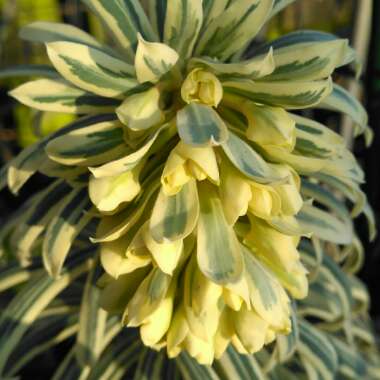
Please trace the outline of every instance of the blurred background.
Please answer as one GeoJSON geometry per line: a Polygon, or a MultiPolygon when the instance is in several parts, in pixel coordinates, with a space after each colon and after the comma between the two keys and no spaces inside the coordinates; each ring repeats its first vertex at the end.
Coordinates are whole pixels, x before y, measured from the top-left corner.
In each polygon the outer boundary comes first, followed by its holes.
{"type": "MultiPolygon", "coordinates": [[[[340,130],[360,161],[367,174],[366,192],[375,211],[378,223],[380,218],[380,131],[377,124],[380,117],[380,0],[299,0],[275,18],[261,34],[260,39],[270,40],[296,29],[314,29],[331,32],[350,39],[351,43],[358,51],[363,63],[363,74],[358,83],[355,79],[353,70],[346,68],[341,69],[336,75],[336,80],[353,93],[364,103],[369,112],[370,124],[375,132],[375,140],[370,150],[365,149],[363,140],[352,140],[352,126],[349,120],[339,120],[335,115],[319,111],[314,117],[340,130]]],[[[79,0],[0,0],[0,70],[15,64],[33,63],[38,64],[47,63],[44,46],[24,42],[18,39],[18,31],[21,26],[37,20],[71,23],[90,32],[100,40],[106,39],[101,27],[93,17],[88,14],[79,0]]],[[[9,160],[23,147],[27,146],[46,134],[64,125],[72,120],[73,116],[36,112],[18,104],[6,95],[9,90],[25,80],[25,79],[0,80],[0,165],[9,160]]],[[[378,332],[380,333],[380,287],[379,283],[380,259],[380,239],[371,244],[366,243],[366,262],[360,276],[368,284],[372,297],[372,312],[378,332]]],[[[35,175],[17,199],[5,190],[0,193],[0,218],[18,207],[36,188],[40,188],[46,179],[35,175]]],[[[363,243],[367,241],[366,224],[360,218],[356,221],[363,243]]]]}

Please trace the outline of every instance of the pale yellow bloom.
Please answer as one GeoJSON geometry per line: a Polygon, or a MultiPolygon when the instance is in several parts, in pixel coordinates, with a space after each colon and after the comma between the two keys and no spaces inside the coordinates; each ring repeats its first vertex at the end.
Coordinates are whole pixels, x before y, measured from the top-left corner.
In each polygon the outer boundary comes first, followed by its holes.
{"type": "Polygon", "coordinates": [[[183,100],[187,103],[196,102],[215,107],[217,107],[222,99],[223,95],[223,89],[221,84],[218,78],[213,74],[198,68],[191,71],[183,83],[181,89],[181,93],[183,100]]]}
{"type": "Polygon", "coordinates": [[[141,169],[141,165],[131,170],[119,175],[113,175],[108,177],[96,178],[92,176],[89,183],[89,195],[92,202],[101,212],[106,214],[116,212],[120,206],[126,202],[132,201],[139,193],[141,189],[139,181],[139,174],[141,169]]]}
{"type": "Polygon", "coordinates": [[[170,154],[167,160],[161,179],[164,192],[168,195],[173,195],[179,192],[184,184],[188,183],[191,179],[195,179],[199,181],[205,180],[207,178],[215,183],[219,183],[219,171],[216,156],[212,147],[200,148],[191,147],[181,142],[180,142],[170,154]]]}

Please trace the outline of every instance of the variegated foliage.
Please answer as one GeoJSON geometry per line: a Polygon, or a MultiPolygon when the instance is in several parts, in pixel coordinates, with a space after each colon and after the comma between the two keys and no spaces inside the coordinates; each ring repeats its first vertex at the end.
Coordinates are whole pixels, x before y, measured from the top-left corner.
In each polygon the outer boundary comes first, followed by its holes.
{"type": "MultiPolygon", "coordinates": [[[[86,287],[75,290],[83,295],[79,316],[76,309],[64,313],[72,335],[78,331],[76,343],[54,377],[121,379],[129,368],[136,368],[136,379],[157,377],[165,370],[174,378],[290,378],[295,370],[301,378],[329,379],[366,373],[378,377],[375,346],[366,323],[366,293],[350,273],[360,267],[361,251],[351,218],[363,213],[368,217],[371,239],[375,236],[374,218],[360,187],[365,175],[339,135],[321,123],[299,115],[302,109],[324,108],[348,114],[370,143],[371,134],[363,106],[330,79],[335,69],[355,61],[355,54],[346,41],[321,32],[296,32],[244,53],[264,23],[291,1],[287,0],[149,0],[145,1],[83,0],[105,25],[116,43],[113,47],[103,46],[89,35],[69,25],[31,24],[20,35],[31,41],[45,43],[53,67],[46,68],[46,77],[22,85],[10,93],[21,102],[36,109],[83,115],[78,120],[23,151],[1,171],[1,184],[16,193],[36,171],[53,178],[50,186],[33,196],[18,213],[11,217],[1,231],[2,251],[13,251],[24,265],[30,265],[39,254],[48,273],[36,275],[36,289],[26,286],[7,308],[0,323],[0,341],[10,341],[0,349],[0,369],[8,376],[15,374],[24,362],[12,366],[20,338],[58,293],[87,271],[86,287]],[[132,333],[126,341],[114,319],[107,316],[104,310],[121,316],[122,325],[139,329],[142,344],[132,333]],[[90,237],[93,249],[78,251],[90,237]],[[164,350],[175,362],[165,359],[164,350]]],[[[5,276],[8,287],[30,279],[29,270],[22,269],[5,276]]],[[[54,344],[57,338],[54,334],[42,346],[54,344]]],[[[44,77],[45,70],[39,66],[38,73],[44,77]]]]}

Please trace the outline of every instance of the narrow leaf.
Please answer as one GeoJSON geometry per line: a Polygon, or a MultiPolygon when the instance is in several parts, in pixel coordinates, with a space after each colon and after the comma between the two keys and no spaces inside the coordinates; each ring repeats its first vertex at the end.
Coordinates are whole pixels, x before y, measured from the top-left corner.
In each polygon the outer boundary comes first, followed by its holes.
{"type": "MultiPolygon", "coordinates": [[[[359,101],[355,98],[346,90],[342,87],[334,83],[333,92],[326,98],[323,101],[318,107],[319,108],[331,110],[342,113],[349,116],[357,125],[357,134],[366,133],[369,138],[369,131],[367,128],[368,120],[368,116],[366,111],[359,101]]],[[[367,141],[368,143],[371,141],[367,141]]]]}
{"type": "Polygon", "coordinates": [[[106,311],[100,308],[99,307],[100,290],[96,284],[101,271],[97,260],[93,260],[92,265],[92,269],[88,274],[82,298],[79,316],[79,329],[76,342],[76,357],[83,367],[94,365],[100,353],[105,332],[107,315],[106,311]]]}
{"type": "Polygon", "coordinates": [[[219,77],[238,76],[247,77],[251,79],[258,79],[266,76],[272,73],[275,68],[275,63],[273,55],[273,50],[269,49],[268,53],[265,55],[253,58],[249,60],[238,63],[224,63],[208,57],[196,58],[191,59],[189,65],[191,68],[198,67],[206,68],[215,74],[219,77]]]}
{"type": "Polygon", "coordinates": [[[89,34],[82,30],[72,25],[60,23],[43,21],[37,21],[21,28],[19,35],[21,38],[28,41],[45,43],[59,41],[75,42],[98,48],[102,48],[102,45],[94,38],[89,34]]]}
{"type": "Polygon", "coordinates": [[[77,278],[88,270],[88,252],[78,252],[79,259],[75,262],[73,262],[58,280],[53,280],[46,274],[39,274],[34,277],[32,287],[28,286],[23,288],[2,313],[0,320],[0,373],[3,374],[4,368],[9,357],[30,325],[36,320],[42,310],[64,289],[77,278]]]}
{"type": "Polygon", "coordinates": [[[324,379],[329,380],[327,379],[334,380],[338,365],[338,358],[335,350],[326,337],[314,327],[305,321],[299,323],[300,329],[300,341],[299,352],[311,362],[318,370],[322,375],[324,379]]]}
{"type": "Polygon", "coordinates": [[[184,380],[192,380],[196,379],[209,380],[219,380],[217,374],[212,367],[200,365],[196,360],[191,358],[187,353],[183,353],[175,359],[181,374],[184,380]]]}
{"type": "Polygon", "coordinates": [[[40,79],[39,80],[31,81],[21,85],[10,92],[9,95],[15,98],[21,103],[33,108],[43,111],[45,111],[80,114],[108,112],[113,111],[115,107],[119,105],[120,101],[113,99],[102,97],[74,87],[67,82],[62,80],[40,79]]]}
{"type": "Polygon", "coordinates": [[[131,60],[133,59],[135,50],[137,45],[137,33],[140,32],[144,38],[153,41],[157,38],[154,33],[141,5],[139,0],[129,0],[128,2],[117,0],[82,0],[90,9],[102,22],[106,28],[110,31],[120,47],[122,47],[125,52],[131,60]]]}
{"type": "Polygon", "coordinates": [[[51,276],[58,277],[60,273],[66,258],[75,239],[84,227],[87,225],[91,218],[87,213],[91,205],[87,195],[87,189],[80,188],[72,191],[61,206],[56,215],[50,222],[44,238],[42,253],[45,267],[51,276]]]}
{"type": "Polygon", "coordinates": [[[135,60],[136,75],[139,83],[149,82],[154,83],[158,82],[163,75],[170,71],[173,66],[177,63],[179,56],[177,52],[165,44],[154,42],[149,42],[144,40],[141,35],[138,35],[138,43],[135,60]]]}
{"type": "Polygon", "coordinates": [[[284,180],[284,178],[257,153],[244,141],[231,132],[230,131],[229,138],[222,146],[225,153],[235,167],[242,173],[251,179],[259,183],[266,184],[284,180]]]}
{"type": "Polygon", "coordinates": [[[151,148],[156,141],[159,135],[163,128],[160,128],[154,133],[148,136],[141,145],[141,146],[131,153],[129,152],[123,157],[119,159],[109,162],[99,167],[95,167],[89,168],[91,172],[95,178],[99,178],[121,174],[124,172],[129,171],[135,168],[139,163],[144,158],[151,148]]]}
{"type": "Polygon", "coordinates": [[[210,22],[207,28],[201,37],[196,49],[196,55],[205,55],[218,58],[224,61],[240,50],[245,48],[248,43],[254,38],[261,28],[267,17],[272,10],[273,0],[238,0],[229,2],[227,8],[216,18],[210,22]]]}
{"type": "Polygon", "coordinates": [[[286,109],[300,109],[312,107],[318,104],[332,92],[332,83],[331,79],[319,81],[301,82],[275,81],[277,82],[258,82],[242,80],[229,81],[223,82],[224,90],[228,93],[240,96],[240,97],[247,98],[255,102],[275,106],[279,106],[286,109]]]}
{"type": "Polygon", "coordinates": [[[51,42],[47,44],[47,51],[50,59],[54,66],[61,75],[70,82],[83,89],[101,96],[116,98],[122,98],[124,94],[136,87],[138,83],[134,77],[134,67],[99,50],[88,46],[72,42],[51,42]]]}
{"type": "Polygon", "coordinates": [[[347,53],[351,51],[348,44],[348,40],[339,39],[328,41],[299,43],[284,47],[274,50],[274,55],[275,69],[265,80],[275,81],[288,80],[302,81],[315,80],[320,80],[330,76],[336,68],[340,67],[345,61],[347,53]]]}
{"type": "Polygon", "coordinates": [[[103,164],[113,158],[117,158],[126,150],[126,146],[123,140],[123,130],[118,121],[106,121],[82,128],[70,131],[52,139],[46,146],[46,152],[51,159],[59,163],[66,165],[75,165],[86,166],[103,164]]]}
{"type": "Polygon", "coordinates": [[[165,2],[167,3],[166,12],[164,23],[164,32],[163,41],[177,51],[179,55],[182,59],[185,59],[192,55],[193,49],[198,37],[202,23],[203,13],[202,4],[202,0],[170,0],[165,2]]]}
{"type": "Polygon", "coordinates": [[[353,237],[352,224],[348,225],[330,213],[309,205],[305,204],[297,216],[297,219],[303,228],[313,232],[314,235],[322,240],[329,241],[338,244],[351,244],[353,237]]]}

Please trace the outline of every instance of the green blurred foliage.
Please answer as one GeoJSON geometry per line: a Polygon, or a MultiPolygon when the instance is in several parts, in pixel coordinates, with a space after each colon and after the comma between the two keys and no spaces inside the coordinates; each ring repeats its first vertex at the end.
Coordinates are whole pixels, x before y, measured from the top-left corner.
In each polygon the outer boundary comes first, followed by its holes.
{"type": "Polygon", "coordinates": [[[328,32],[336,33],[342,30],[347,31],[352,27],[356,0],[308,0],[304,1],[300,0],[289,6],[275,18],[270,23],[267,31],[269,39],[273,39],[290,32],[299,29],[311,29],[322,30],[328,32]]]}

